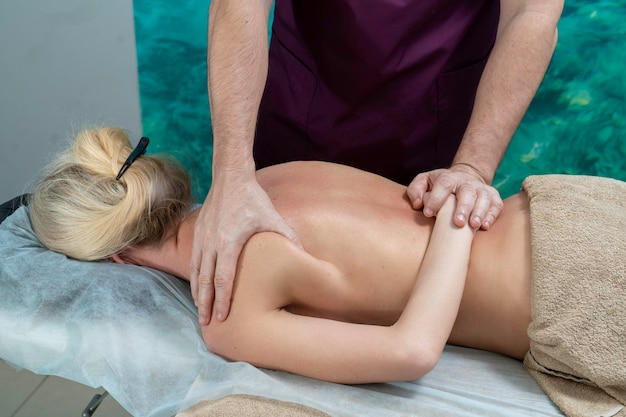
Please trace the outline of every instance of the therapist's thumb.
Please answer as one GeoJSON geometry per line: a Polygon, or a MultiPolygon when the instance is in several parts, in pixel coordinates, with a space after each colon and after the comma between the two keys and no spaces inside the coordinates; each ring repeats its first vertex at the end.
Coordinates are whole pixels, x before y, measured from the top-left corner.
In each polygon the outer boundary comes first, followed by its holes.
{"type": "Polygon", "coordinates": [[[421,173],[414,178],[407,188],[406,192],[410,202],[413,208],[417,210],[423,208],[424,204],[424,198],[425,194],[429,191],[430,186],[430,182],[427,173],[421,173]]]}
{"type": "Polygon", "coordinates": [[[283,221],[282,221],[279,228],[276,231],[284,236],[290,240],[297,246],[303,250],[303,246],[299,237],[292,228],[291,228],[283,221]]]}

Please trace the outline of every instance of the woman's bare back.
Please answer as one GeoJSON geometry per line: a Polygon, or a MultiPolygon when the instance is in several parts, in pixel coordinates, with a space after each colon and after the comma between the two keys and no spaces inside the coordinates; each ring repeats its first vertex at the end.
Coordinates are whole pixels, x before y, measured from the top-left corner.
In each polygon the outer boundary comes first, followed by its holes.
{"type": "MultiPolygon", "coordinates": [[[[405,195],[405,187],[368,173],[333,164],[305,162],[272,167],[258,172],[259,183],[265,188],[277,209],[299,236],[306,251],[316,258],[333,265],[340,273],[343,291],[336,291],[337,284],[320,277],[313,283],[302,283],[290,289],[295,300],[289,307],[293,313],[359,323],[390,325],[397,320],[407,301],[416,279],[428,242],[434,221],[412,209],[405,195]],[[315,295],[309,290],[315,286],[315,295]]],[[[450,343],[493,351],[521,359],[529,347],[526,329],[530,321],[529,283],[530,279],[530,262],[528,204],[524,195],[520,194],[506,200],[504,210],[490,231],[477,233],[473,244],[469,271],[464,294],[455,326],[450,337],[450,343]]]]}

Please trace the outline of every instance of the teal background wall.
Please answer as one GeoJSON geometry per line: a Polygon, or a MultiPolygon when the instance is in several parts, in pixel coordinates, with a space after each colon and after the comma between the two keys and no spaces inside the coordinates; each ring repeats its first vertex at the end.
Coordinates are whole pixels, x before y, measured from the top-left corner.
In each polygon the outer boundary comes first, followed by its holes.
{"type": "MultiPolygon", "coordinates": [[[[560,37],[554,57],[545,79],[516,134],[497,173],[494,184],[505,197],[518,191],[524,177],[532,174],[555,173],[586,174],[626,179],[626,3],[622,0],[567,0],[559,27],[560,37]]],[[[134,0],[134,12],[143,132],[151,138],[151,152],[162,151],[175,153],[192,172],[197,184],[198,198],[203,199],[211,182],[212,137],[206,85],[206,52],[207,16],[210,0],[190,0],[176,4],[163,0],[134,0]]]]}

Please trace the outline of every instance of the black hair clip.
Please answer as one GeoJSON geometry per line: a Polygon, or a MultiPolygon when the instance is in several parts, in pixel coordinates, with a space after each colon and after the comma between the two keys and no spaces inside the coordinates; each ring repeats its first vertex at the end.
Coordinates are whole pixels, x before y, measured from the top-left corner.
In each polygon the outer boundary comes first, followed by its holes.
{"type": "Polygon", "coordinates": [[[116,177],[116,180],[120,180],[121,177],[137,158],[146,153],[146,150],[149,143],[149,138],[145,137],[142,137],[137,145],[126,160],[122,166],[116,177]]]}

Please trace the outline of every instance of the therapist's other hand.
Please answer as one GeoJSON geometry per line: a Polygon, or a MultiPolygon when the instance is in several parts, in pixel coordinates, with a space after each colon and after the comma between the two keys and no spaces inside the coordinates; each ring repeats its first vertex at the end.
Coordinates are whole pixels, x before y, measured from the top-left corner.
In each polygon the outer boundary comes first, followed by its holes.
{"type": "Polygon", "coordinates": [[[418,210],[423,209],[424,216],[429,217],[435,216],[450,194],[456,194],[457,204],[454,217],[454,223],[461,228],[468,222],[472,228],[487,230],[493,225],[502,210],[503,202],[497,190],[493,187],[485,183],[481,176],[469,166],[460,164],[447,169],[438,169],[417,175],[407,189],[407,194],[413,207],[418,210]]]}
{"type": "Polygon", "coordinates": [[[207,325],[213,317],[222,321],[226,319],[229,313],[234,279],[238,259],[244,245],[250,237],[256,233],[266,231],[276,232],[285,236],[301,247],[301,244],[297,236],[277,212],[268,196],[255,179],[242,183],[222,185],[214,183],[200,211],[195,224],[191,261],[191,275],[190,279],[192,295],[198,308],[200,325],[207,325]]]}

